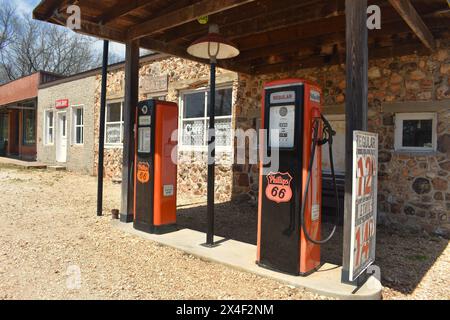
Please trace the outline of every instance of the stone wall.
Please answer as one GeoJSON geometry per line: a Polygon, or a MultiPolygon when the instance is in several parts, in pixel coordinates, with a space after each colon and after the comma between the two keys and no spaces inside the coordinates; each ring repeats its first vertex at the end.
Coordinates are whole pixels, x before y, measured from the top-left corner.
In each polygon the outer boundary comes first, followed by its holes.
{"type": "MultiPolygon", "coordinates": [[[[164,96],[166,100],[179,103],[180,91],[207,86],[209,79],[209,66],[179,58],[171,57],[142,63],[139,71],[140,83],[139,100],[147,99],[153,96],[164,96]],[[168,87],[166,92],[148,92],[143,84],[147,79],[160,77],[164,75],[168,75],[168,87]]],[[[206,160],[202,161],[202,154],[207,155],[201,151],[193,153],[189,151],[180,151],[178,166],[178,196],[188,196],[202,198],[206,197],[206,188],[207,166],[206,160]]],[[[231,157],[232,149],[229,154],[222,155],[218,154],[217,159],[221,158],[222,162],[217,165],[216,172],[216,201],[223,201],[230,200],[232,187],[232,175],[231,162],[225,160],[231,157]]],[[[121,179],[122,157],[123,147],[105,147],[105,177],[121,179]]],[[[124,68],[108,72],[107,101],[122,101],[124,96],[124,68]]],[[[237,77],[236,73],[218,68],[217,73],[217,84],[230,83],[237,90],[236,81],[237,77]]],[[[101,75],[98,75],[96,80],[95,109],[95,120],[97,124],[99,120],[100,101],[101,75]]],[[[98,125],[95,130],[95,172],[97,172],[98,156],[98,125]]]]}
{"type": "MultiPolygon", "coordinates": [[[[369,67],[369,130],[379,134],[380,149],[379,184],[379,206],[380,220],[389,223],[401,223],[414,229],[423,228],[428,231],[444,234],[450,230],[450,129],[449,125],[450,95],[450,43],[439,43],[439,50],[429,56],[418,56],[414,54],[401,57],[371,61],[369,67]],[[428,102],[432,105],[439,102],[440,108],[435,110],[438,116],[438,151],[429,153],[409,153],[394,151],[394,124],[395,110],[391,108],[391,103],[402,103],[404,109],[410,112],[424,112],[414,107],[413,102],[428,102]]],[[[342,113],[345,97],[345,66],[341,64],[312,69],[294,70],[290,72],[257,76],[251,76],[218,70],[218,82],[233,82],[233,107],[234,113],[233,129],[258,129],[260,125],[261,99],[263,86],[265,82],[286,78],[302,78],[316,82],[323,87],[325,107],[325,113],[342,113]]],[[[180,90],[195,88],[207,85],[209,76],[209,66],[176,58],[169,58],[146,63],[140,67],[140,79],[167,74],[169,79],[168,91],[164,93],[167,100],[178,102],[180,90]]],[[[225,201],[233,197],[256,202],[258,190],[258,165],[249,163],[247,157],[247,164],[218,165],[216,171],[216,198],[225,201]]],[[[183,196],[202,197],[206,196],[206,186],[207,164],[201,161],[185,161],[178,164],[178,193],[183,196]]],[[[123,99],[124,70],[117,70],[108,75],[108,99],[123,99]]],[[[122,148],[107,149],[105,155],[106,173],[108,177],[120,176],[122,148]]],[[[100,75],[97,79],[96,108],[96,124],[98,120],[100,89],[100,75]]],[[[146,99],[150,93],[143,92],[142,87],[139,99],[146,99]]],[[[179,156],[185,156],[185,152],[179,152],[179,156]]]]}
{"type": "MultiPolygon", "coordinates": [[[[379,208],[381,219],[388,222],[405,224],[414,229],[422,227],[429,232],[435,232],[448,235],[450,231],[450,77],[450,42],[440,43],[438,50],[430,56],[411,55],[395,58],[371,61],[369,67],[369,130],[379,134],[380,150],[379,183],[379,208]],[[410,102],[429,101],[432,107],[434,101],[442,107],[437,111],[438,123],[438,151],[421,154],[395,152],[394,147],[394,113],[388,106],[394,102],[403,102],[406,110],[410,102]]],[[[341,108],[345,102],[345,64],[259,76],[240,75],[236,112],[236,128],[258,128],[260,116],[260,105],[263,86],[265,82],[286,78],[302,78],[319,83],[324,90],[325,113],[341,108]]],[[[235,165],[233,174],[235,183],[234,194],[245,192],[251,200],[257,198],[258,182],[258,174],[257,165],[235,165]]],[[[411,106],[408,112],[424,112],[411,106]]]]}

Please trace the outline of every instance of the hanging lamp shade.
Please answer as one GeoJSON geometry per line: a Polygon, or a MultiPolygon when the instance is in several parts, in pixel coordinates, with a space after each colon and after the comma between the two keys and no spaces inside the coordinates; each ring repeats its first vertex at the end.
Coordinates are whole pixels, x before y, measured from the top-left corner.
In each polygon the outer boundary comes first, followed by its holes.
{"type": "Polygon", "coordinates": [[[209,59],[213,58],[218,59],[227,59],[232,58],[238,56],[240,52],[234,44],[219,34],[217,25],[211,25],[209,31],[208,35],[204,36],[195,41],[188,47],[187,52],[191,55],[198,58],[209,59]]]}

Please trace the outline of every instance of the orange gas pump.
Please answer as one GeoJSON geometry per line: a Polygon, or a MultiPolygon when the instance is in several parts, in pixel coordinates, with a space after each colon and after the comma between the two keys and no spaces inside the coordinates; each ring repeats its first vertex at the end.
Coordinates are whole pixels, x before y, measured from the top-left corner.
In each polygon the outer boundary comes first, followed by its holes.
{"type": "Polygon", "coordinates": [[[177,145],[176,141],[172,141],[172,134],[178,127],[178,107],[176,103],[154,100],[147,100],[138,103],[136,115],[135,139],[136,143],[135,156],[134,181],[135,190],[134,197],[134,228],[151,233],[162,233],[174,230],[176,226],[176,193],[177,167],[172,158],[172,150],[177,145]]]}
{"type": "MultiPolygon", "coordinates": [[[[300,79],[288,79],[265,84],[262,105],[262,128],[267,130],[260,147],[261,155],[269,155],[278,151],[278,164],[270,163],[264,164],[260,156],[259,206],[258,213],[257,264],[263,267],[295,275],[307,275],[320,267],[320,244],[332,239],[336,226],[328,237],[321,240],[321,185],[322,181],[321,146],[328,142],[330,146],[330,154],[332,158],[332,138],[335,133],[321,113],[321,89],[316,85],[300,79]]],[[[332,164],[332,173],[334,178],[334,168],[332,164]]]]}

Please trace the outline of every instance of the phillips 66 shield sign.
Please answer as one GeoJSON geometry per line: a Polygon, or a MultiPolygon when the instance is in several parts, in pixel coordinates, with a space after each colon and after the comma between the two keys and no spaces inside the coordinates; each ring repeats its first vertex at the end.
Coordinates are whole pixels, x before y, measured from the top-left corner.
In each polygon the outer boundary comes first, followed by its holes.
{"type": "Polygon", "coordinates": [[[291,186],[292,176],[288,173],[283,173],[279,172],[275,173],[270,172],[267,176],[267,186],[265,192],[265,194],[268,199],[277,203],[288,202],[291,200],[293,194],[291,186]]]}
{"type": "Polygon", "coordinates": [[[354,280],[370,265],[375,261],[376,233],[377,199],[378,135],[373,133],[358,131],[354,131],[353,136],[353,168],[352,177],[353,181],[352,196],[352,205],[350,255],[349,274],[350,282],[354,280]]]}

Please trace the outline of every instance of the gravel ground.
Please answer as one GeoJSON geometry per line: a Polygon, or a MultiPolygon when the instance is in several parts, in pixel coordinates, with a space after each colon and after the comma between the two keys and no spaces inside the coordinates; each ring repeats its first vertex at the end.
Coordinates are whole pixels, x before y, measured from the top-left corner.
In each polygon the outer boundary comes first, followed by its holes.
{"type": "MultiPolygon", "coordinates": [[[[96,178],[65,172],[0,168],[0,242],[0,299],[321,299],[325,298],[260,277],[199,259],[179,251],[115,230],[110,223],[110,209],[119,208],[120,185],[105,183],[105,216],[96,218],[96,178]]],[[[382,268],[384,290],[383,297],[391,299],[450,299],[450,281],[449,274],[450,250],[447,240],[419,235],[404,234],[397,230],[379,230],[377,264],[382,268]]],[[[221,203],[218,207],[218,222],[226,216],[240,218],[242,226],[253,226],[256,210],[250,206],[221,203]]],[[[203,205],[199,204],[197,209],[188,208],[186,199],[180,199],[179,222],[188,227],[202,227],[203,222],[191,216],[202,216],[203,205]]],[[[254,232],[246,230],[238,233],[241,241],[254,242],[254,232]]],[[[230,230],[237,230],[235,223],[218,232],[229,236],[230,230]]],[[[333,255],[327,253],[340,251],[330,248],[324,250],[332,261],[333,255]]]]}

